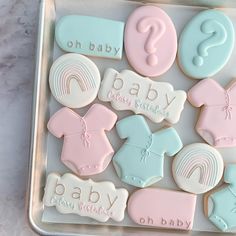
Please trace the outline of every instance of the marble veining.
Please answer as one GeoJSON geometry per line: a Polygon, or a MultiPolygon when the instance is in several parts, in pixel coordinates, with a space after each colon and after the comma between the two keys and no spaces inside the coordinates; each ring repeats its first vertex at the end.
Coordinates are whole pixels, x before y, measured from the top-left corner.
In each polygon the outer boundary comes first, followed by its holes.
{"type": "Polygon", "coordinates": [[[25,196],[28,172],[27,168],[29,157],[29,146],[31,119],[31,109],[34,74],[35,48],[38,18],[39,0],[0,0],[0,100],[0,109],[1,113],[0,118],[0,195],[0,236],[31,236],[35,235],[27,224],[25,206],[25,196]]]}

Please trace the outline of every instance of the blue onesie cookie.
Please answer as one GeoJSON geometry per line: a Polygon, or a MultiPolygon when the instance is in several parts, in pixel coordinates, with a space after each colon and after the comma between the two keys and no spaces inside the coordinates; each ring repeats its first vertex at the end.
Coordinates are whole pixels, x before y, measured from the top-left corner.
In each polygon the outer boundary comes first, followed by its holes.
{"type": "MultiPolygon", "coordinates": [[[[228,186],[210,195],[209,199],[212,201],[213,208],[209,215],[209,220],[217,227],[221,230],[224,231],[229,231],[236,228],[236,164],[231,164],[226,167],[224,177],[224,181],[229,184],[228,186]]],[[[208,199],[208,203],[209,205],[209,201],[208,199]]]]}
{"type": "Polygon", "coordinates": [[[178,134],[174,128],[166,128],[154,133],[151,132],[144,118],[139,115],[134,115],[123,119],[116,123],[116,129],[121,139],[127,139],[123,145],[113,157],[113,164],[117,172],[122,181],[131,185],[144,188],[162,179],[163,175],[163,168],[164,154],[171,156],[175,155],[182,147],[182,143],[178,134]]]}

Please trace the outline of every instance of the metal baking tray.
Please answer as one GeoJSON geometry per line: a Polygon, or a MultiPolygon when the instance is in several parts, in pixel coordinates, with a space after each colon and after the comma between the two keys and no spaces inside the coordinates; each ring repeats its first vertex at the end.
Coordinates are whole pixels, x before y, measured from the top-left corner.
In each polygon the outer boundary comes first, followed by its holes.
{"type": "MultiPolygon", "coordinates": [[[[48,73],[54,58],[54,27],[57,16],[57,2],[67,3],[79,1],[86,2],[85,0],[41,0],[40,5],[38,32],[38,41],[37,46],[35,80],[33,103],[32,120],[31,146],[30,150],[29,177],[27,197],[27,206],[28,220],[30,225],[35,231],[41,235],[128,235],[156,235],[160,236],[165,235],[180,235],[184,233],[180,231],[152,229],[136,226],[130,227],[130,225],[125,226],[121,224],[115,226],[110,224],[98,225],[86,223],[77,224],[71,223],[46,223],[42,221],[44,208],[42,200],[47,172],[48,157],[47,148],[48,143],[47,140],[48,132],[46,126],[48,120],[50,116],[50,102],[51,96],[48,84],[48,73]]],[[[152,0],[142,1],[110,0],[108,4],[118,3],[123,4],[124,2],[144,4],[154,3],[185,7],[189,7],[193,6],[200,7],[222,7],[232,9],[236,7],[236,0],[152,0]]],[[[184,234],[193,235],[215,235],[215,232],[208,232],[192,231],[184,234]]],[[[229,76],[236,73],[236,69],[229,74],[224,72],[218,76],[226,75],[229,76]]],[[[96,4],[100,4],[100,0],[86,0],[92,2],[96,7],[96,4]]],[[[227,154],[236,154],[236,149],[234,149],[227,154]]],[[[187,88],[193,84],[192,80],[188,85],[187,88]]],[[[218,235],[226,235],[224,234],[218,233],[218,235]]],[[[186,135],[185,140],[189,139],[186,135]]],[[[232,13],[236,15],[236,11],[232,13]]]]}

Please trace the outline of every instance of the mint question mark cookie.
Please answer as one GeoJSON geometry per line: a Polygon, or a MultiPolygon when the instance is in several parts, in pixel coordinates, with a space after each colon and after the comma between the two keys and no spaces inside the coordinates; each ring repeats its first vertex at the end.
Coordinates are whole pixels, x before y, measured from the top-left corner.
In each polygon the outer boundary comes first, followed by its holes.
{"type": "Polygon", "coordinates": [[[223,11],[215,10],[207,10],[201,12],[191,19],[184,29],[181,35],[179,40],[178,59],[179,64],[183,72],[188,76],[197,79],[202,79],[214,75],[218,72],[225,66],[229,59],[233,51],[235,38],[234,33],[234,28],[232,23],[228,16],[223,13],[223,11]]]}

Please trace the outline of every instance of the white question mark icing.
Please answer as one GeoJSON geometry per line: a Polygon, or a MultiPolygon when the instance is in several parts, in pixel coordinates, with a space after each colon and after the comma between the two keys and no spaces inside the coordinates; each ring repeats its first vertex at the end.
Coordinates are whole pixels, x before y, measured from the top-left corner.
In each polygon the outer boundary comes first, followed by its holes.
{"type": "Polygon", "coordinates": [[[227,38],[227,32],[224,26],[219,22],[215,20],[210,19],[205,21],[201,24],[201,31],[205,34],[210,34],[210,37],[209,37],[203,41],[198,45],[197,50],[198,55],[193,58],[193,63],[194,65],[199,67],[203,65],[204,63],[204,57],[207,57],[208,55],[208,50],[213,47],[219,46],[225,43],[227,38]]]}
{"type": "Polygon", "coordinates": [[[159,19],[155,17],[144,17],[138,22],[137,27],[138,32],[142,33],[146,33],[149,32],[144,48],[147,53],[149,54],[147,58],[147,64],[151,66],[154,66],[158,64],[158,59],[156,54],[155,54],[157,49],[156,47],[157,43],[159,40],[163,35],[166,30],[166,26],[165,26],[164,22],[159,19]]]}

